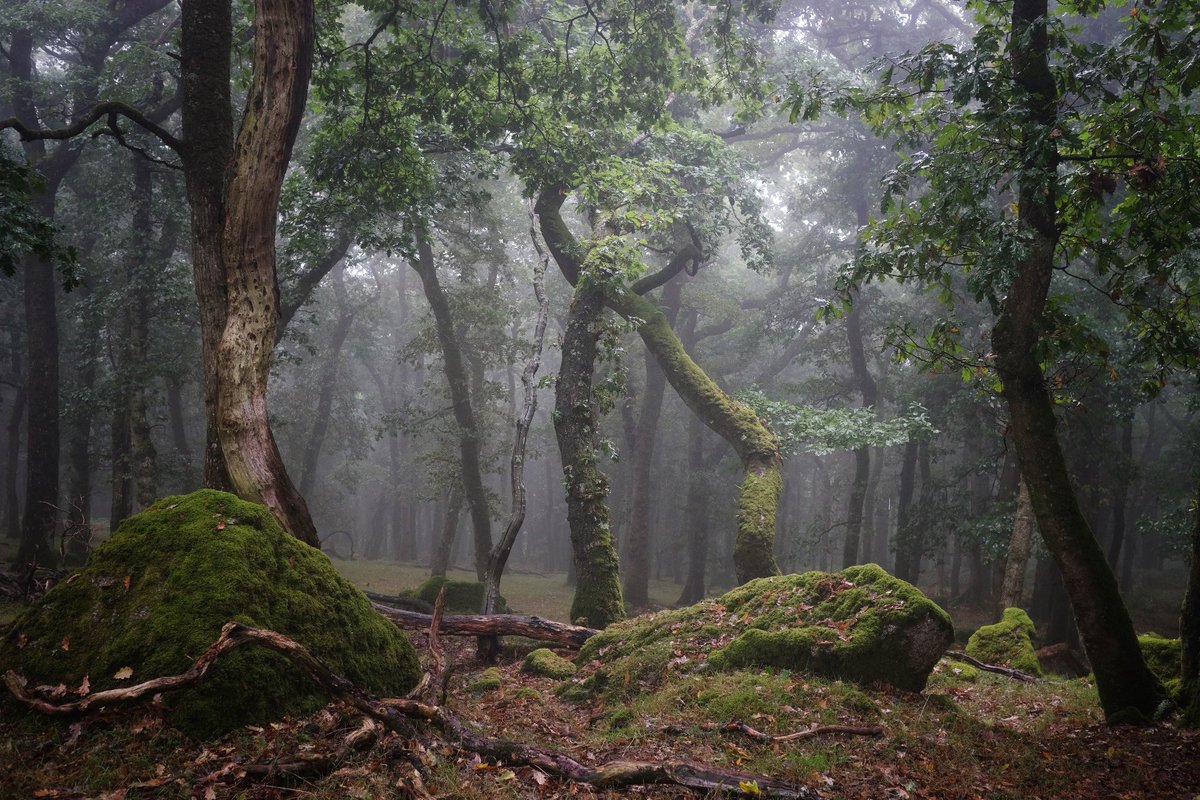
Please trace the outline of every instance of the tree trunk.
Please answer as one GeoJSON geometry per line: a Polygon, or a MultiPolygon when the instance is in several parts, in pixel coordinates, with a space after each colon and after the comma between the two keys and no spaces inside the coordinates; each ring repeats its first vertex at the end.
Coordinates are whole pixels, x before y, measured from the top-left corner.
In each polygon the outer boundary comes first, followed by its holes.
{"type": "MultiPolygon", "coordinates": [[[[653,465],[655,446],[666,386],[666,377],[655,361],[649,357],[644,360],[646,377],[633,439],[635,444],[630,474],[632,493],[629,533],[622,549],[623,597],[632,608],[643,608],[649,605],[648,587],[651,563],[652,522],[651,517],[653,493],[657,483],[653,477],[653,465]]],[[[682,300],[681,284],[671,281],[664,287],[662,303],[672,323],[682,300]]]]}
{"type": "Polygon", "coordinates": [[[1010,411],[1014,441],[1039,529],[1061,573],[1088,656],[1094,670],[1102,706],[1109,721],[1135,718],[1150,719],[1164,695],[1162,686],[1146,666],[1136,635],[1112,572],[1079,507],[1056,434],[1054,409],[1039,362],[1038,347],[1058,239],[1056,200],[1058,159],[1052,130],[1056,124],[1057,90],[1048,62],[1047,0],[1014,0],[1011,55],[1016,87],[1028,97],[1026,133],[1018,193],[1019,223],[1028,240],[993,332],[996,363],[1010,411]]]}
{"type": "Polygon", "coordinates": [[[689,471],[685,518],[688,548],[688,568],[686,580],[676,604],[681,606],[695,604],[704,598],[706,590],[706,575],[708,551],[709,526],[708,499],[711,491],[707,472],[704,468],[704,427],[699,418],[693,415],[688,423],[688,461],[689,471]]]}
{"type": "Polygon", "coordinates": [[[1122,422],[1121,441],[1121,456],[1117,471],[1116,481],[1117,485],[1112,489],[1112,534],[1108,554],[1109,563],[1112,570],[1118,570],[1120,559],[1126,536],[1128,496],[1133,476],[1133,417],[1131,413],[1122,422]]]}
{"type": "Polygon", "coordinates": [[[569,526],[576,573],[575,591],[570,613],[570,621],[601,629],[625,617],[616,549],[609,523],[607,499],[609,489],[608,478],[598,467],[599,423],[593,389],[592,376],[597,354],[597,341],[603,325],[604,306],[602,290],[594,284],[583,284],[575,290],[561,347],[562,356],[556,391],[554,425],[562,460],[569,526]]]}
{"type": "Polygon", "coordinates": [[[463,494],[460,488],[454,487],[448,493],[443,514],[441,520],[441,529],[438,536],[431,549],[431,575],[435,577],[445,577],[450,567],[454,545],[459,525],[459,520],[463,503],[463,494]]]}
{"type": "Polygon", "coordinates": [[[354,320],[354,310],[348,307],[344,277],[344,269],[338,267],[333,273],[333,287],[336,300],[338,317],[332,336],[329,340],[325,363],[322,370],[318,400],[312,430],[307,439],[303,456],[299,490],[302,495],[309,496],[313,486],[323,443],[327,435],[342,357],[342,350],[354,320]]]}
{"type": "Polygon", "coordinates": [[[13,400],[7,427],[7,441],[8,449],[6,453],[4,490],[5,494],[5,537],[11,540],[19,540],[21,535],[21,522],[18,477],[19,463],[21,451],[21,431],[27,404],[27,392],[22,379],[13,400]]]}
{"type": "MultiPolygon", "coordinates": [[[[865,499],[871,472],[871,458],[869,446],[863,445],[855,450],[855,472],[848,500],[846,536],[844,542],[842,563],[844,568],[858,564],[861,544],[865,499]]],[[[873,408],[878,401],[876,384],[867,367],[861,320],[861,299],[855,296],[852,307],[846,316],[846,327],[850,358],[856,382],[862,397],[863,408],[873,408]]],[[[868,220],[860,218],[860,224],[864,226],[868,220]]]]}
{"type": "MultiPolygon", "coordinates": [[[[549,302],[544,290],[546,259],[542,258],[534,269],[534,292],[539,306],[533,332],[529,359],[522,373],[523,401],[520,416],[514,418],[514,440],[509,473],[511,492],[510,519],[500,539],[489,553],[484,585],[484,598],[481,612],[486,615],[495,613],[500,599],[500,582],[511,551],[524,522],[527,506],[527,495],[524,476],[528,436],[537,408],[537,387],[534,382],[540,367],[546,327],[549,314],[549,302]]],[[[499,656],[499,640],[494,636],[480,639],[479,654],[491,662],[499,656]]],[[[536,247],[537,236],[535,227],[531,223],[530,232],[536,247]]]]}
{"type": "MultiPolygon", "coordinates": [[[[631,291],[606,285],[598,281],[596,290],[603,293],[603,302],[635,325],[644,343],[666,375],[668,381],[688,407],[735,449],[743,464],[745,474],[740,493],[737,518],[738,526],[733,558],[738,581],[743,583],[754,578],[778,574],[773,552],[777,508],[782,486],[781,453],[777,439],[752,410],[728,396],[689,356],[672,329],[667,317],[655,303],[631,291]]],[[[564,276],[574,285],[581,270],[576,257],[578,245],[561,217],[561,206],[565,198],[565,191],[558,186],[542,189],[536,205],[544,237],[564,276]]]]}
{"type": "Polygon", "coordinates": [[[1183,722],[1190,727],[1200,727],[1200,514],[1197,514],[1192,524],[1190,547],[1190,562],[1187,585],[1180,616],[1182,700],[1187,706],[1183,722]]]}
{"type": "Polygon", "coordinates": [[[1005,564],[1005,570],[1000,595],[998,612],[1011,607],[1024,608],[1023,599],[1023,591],[1025,575],[1030,555],[1035,521],[1028,490],[1022,479],[1019,489],[1011,539],[1005,564]]]}
{"type": "Polygon", "coordinates": [[[916,585],[919,576],[919,562],[921,555],[921,537],[912,522],[912,512],[919,444],[916,440],[910,440],[905,446],[899,477],[898,502],[895,547],[895,576],[916,585]]]}
{"type": "Polygon", "coordinates": [[[314,22],[312,0],[256,0],[254,70],[240,129],[233,140],[230,86],[231,8],[221,0],[189,0],[182,8],[183,161],[192,216],[193,263],[200,306],[208,424],[205,478],[210,487],[234,489],[243,498],[265,504],[289,533],[314,546],[320,543],[307,506],[288,476],[270,427],[267,405],[268,378],[280,315],[275,256],[276,221],[280,189],[305,106],[312,55],[314,22]]]}
{"type": "Polygon", "coordinates": [[[416,236],[418,257],[410,263],[421,279],[425,297],[431,306],[455,419],[458,428],[461,475],[465,499],[471,516],[474,537],[476,574],[479,580],[484,581],[488,556],[492,548],[491,531],[491,515],[483,482],[481,462],[481,433],[473,406],[468,375],[458,334],[446,295],[439,283],[432,248],[427,236],[424,231],[416,236]]]}

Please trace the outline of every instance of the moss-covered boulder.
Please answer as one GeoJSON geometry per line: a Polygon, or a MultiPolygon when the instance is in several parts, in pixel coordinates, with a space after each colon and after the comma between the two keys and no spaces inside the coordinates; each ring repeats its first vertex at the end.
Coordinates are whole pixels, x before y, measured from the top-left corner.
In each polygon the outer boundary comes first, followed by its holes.
{"type": "Polygon", "coordinates": [[[893,577],[876,565],[863,565],[834,574],[815,572],[757,579],[716,598],[682,609],[662,612],[609,626],[585,644],[575,662],[582,666],[576,681],[563,687],[562,694],[578,698],[598,692],[627,695],[658,688],[665,676],[698,671],[772,667],[848,679],[867,684],[880,681],[908,690],[920,690],[953,636],[950,616],[910,584],[893,577]]]}
{"type": "Polygon", "coordinates": [[[1032,640],[1035,630],[1034,624],[1026,612],[1018,608],[1008,608],[1003,613],[1001,620],[997,623],[979,628],[969,639],[966,648],[967,654],[987,664],[1008,666],[1034,675],[1042,675],[1042,670],[1032,640]]]}
{"type": "Polygon", "coordinates": [[[577,670],[576,666],[570,661],[560,656],[547,648],[539,648],[529,653],[522,662],[522,671],[529,674],[544,676],[559,680],[563,680],[573,676],[577,670]]]}
{"type": "MultiPolygon", "coordinates": [[[[448,579],[444,576],[432,576],[415,590],[414,595],[433,606],[440,590],[445,587],[444,612],[462,614],[478,614],[482,607],[484,592],[484,584],[474,581],[461,581],[448,579]]],[[[498,599],[497,613],[506,613],[508,609],[503,597],[498,599]]]]}
{"type": "Polygon", "coordinates": [[[1182,648],[1180,638],[1170,639],[1155,633],[1138,635],[1138,640],[1149,668],[1164,685],[1173,697],[1180,693],[1182,682],[1182,648]]]}
{"type": "MultiPolygon", "coordinates": [[[[93,690],[184,672],[230,620],[278,631],[300,642],[337,672],[373,693],[395,696],[407,692],[419,678],[416,653],[405,636],[372,610],[368,600],[335,570],[326,555],[286,534],[267,509],[225,493],[204,489],[193,494],[166,498],[127,520],[91,557],[85,569],[53,589],[16,622],[0,646],[0,669],[13,669],[35,683],[78,685],[87,675],[93,690]]],[[[245,724],[313,710],[325,700],[284,656],[253,645],[244,645],[222,656],[200,685],[167,697],[169,722],[196,736],[213,736],[245,724]]]]}
{"type": "Polygon", "coordinates": [[[499,690],[503,683],[503,675],[499,668],[491,667],[478,674],[467,684],[466,688],[468,692],[479,694],[492,691],[499,690]]]}

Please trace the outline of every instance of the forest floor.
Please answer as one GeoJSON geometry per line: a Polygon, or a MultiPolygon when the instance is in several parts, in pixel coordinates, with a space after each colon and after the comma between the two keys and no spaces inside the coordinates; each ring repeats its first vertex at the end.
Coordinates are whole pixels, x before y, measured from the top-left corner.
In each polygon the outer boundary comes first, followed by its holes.
{"type": "MultiPolygon", "coordinates": [[[[577,704],[558,698],[555,680],[521,672],[521,658],[535,643],[510,640],[500,664],[499,688],[473,692],[467,689],[485,668],[475,660],[473,639],[444,638],[450,668],[445,705],[481,733],[555,749],[590,765],[616,760],[686,761],[783,780],[828,800],[1094,798],[1200,798],[1200,733],[1178,730],[1168,723],[1146,728],[1104,726],[1093,687],[1085,681],[1041,680],[1031,685],[972,670],[948,659],[940,662],[924,692],[916,694],[773,671],[673,676],[660,690],[639,695],[627,705],[577,704]],[[736,721],[770,734],[788,734],[820,725],[879,726],[878,736],[831,733],[785,743],[762,743],[721,728],[736,721]]],[[[0,798],[104,799],[175,798],[269,800],[377,800],[415,796],[473,799],[597,797],[679,798],[705,796],[676,788],[646,787],[614,792],[569,783],[531,768],[490,762],[445,744],[433,730],[417,727],[411,735],[385,734],[371,749],[333,758],[362,717],[337,703],[310,717],[237,731],[216,742],[197,742],[168,727],[150,706],[60,722],[0,702],[0,798]],[[260,768],[302,761],[318,769],[303,775],[260,768]]],[[[548,614],[566,593],[560,577],[515,576],[509,599],[517,609],[548,614]],[[527,591],[547,608],[532,609],[521,601],[527,591]]],[[[351,567],[344,571],[374,591],[393,591],[394,572],[386,581],[351,567]]],[[[427,657],[427,637],[417,634],[412,641],[427,657]]]]}

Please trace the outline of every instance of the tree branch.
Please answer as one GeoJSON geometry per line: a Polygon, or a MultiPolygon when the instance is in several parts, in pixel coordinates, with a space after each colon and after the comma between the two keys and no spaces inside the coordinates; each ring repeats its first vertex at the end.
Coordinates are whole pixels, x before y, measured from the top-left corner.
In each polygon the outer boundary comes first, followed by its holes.
{"type": "Polygon", "coordinates": [[[183,142],[135,108],[119,101],[107,101],[98,104],[87,113],[70,125],[54,129],[30,128],[15,116],[0,121],[0,130],[11,129],[16,131],[22,141],[45,140],[67,140],[77,137],[102,118],[113,116],[124,116],[158,138],[165,145],[178,153],[184,148],[183,142]]]}

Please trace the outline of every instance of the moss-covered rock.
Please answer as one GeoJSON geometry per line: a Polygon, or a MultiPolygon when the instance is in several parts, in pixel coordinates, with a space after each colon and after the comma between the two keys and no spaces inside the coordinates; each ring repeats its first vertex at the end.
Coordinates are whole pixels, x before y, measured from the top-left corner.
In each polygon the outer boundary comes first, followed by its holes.
{"type": "Polygon", "coordinates": [[[845,678],[862,683],[885,682],[904,689],[919,690],[953,637],[950,616],[910,584],[893,577],[876,565],[863,565],[832,574],[815,572],[756,579],[718,598],[678,610],[662,612],[611,626],[586,642],[575,662],[582,666],[577,680],[564,685],[561,694],[572,699],[601,692],[626,696],[657,688],[667,674],[683,674],[705,669],[779,668],[845,678]]]}
{"type": "MultiPolygon", "coordinates": [[[[121,684],[114,676],[128,667],[133,673],[124,683],[184,672],[230,620],[277,631],[297,640],[336,671],[372,693],[402,695],[418,681],[419,669],[415,652],[405,635],[373,611],[367,599],[335,570],[326,555],[286,534],[265,507],[243,501],[230,494],[205,489],[194,494],[166,498],[127,520],[91,557],[84,570],[58,585],[18,620],[0,645],[0,669],[13,669],[34,682],[78,685],[87,675],[94,691],[121,684]]],[[[317,708],[325,700],[284,656],[250,644],[225,654],[198,686],[167,697],[169,722],[196,736],[213,736],[247,723],[261,722],[317,708]]]]}
{"type": "MultiPolygon", "coordinates": [[[[484,586],[481,582],[452,580],[442,576],[432,576],[414,591],[415,596],[431,605],[435,603],[439,591],[445,586],[444,612],[462,614],[478,614],[482,608],[484,593],[484,586]]],[[[503,597],[498,600],[497,613],[506,613],[508,609],[503,597]]]]}
{"type": "Polygon", "coordinates": [[[1140,634],[1138,639],[1148,667],[1164,685],[1174,698],[1180,692],[1182,681],[1182,647],[1180,639],[1169,639],[1155,633],[1140,634]]]}
{"type": "Polygon", "coordinates": [[[467,691],[474,693],[481,693],[497,690],[501,688],[503,681],[503,675],[499,669],[495,667],[491,667],[478,674],[475,678],[468,683],[466,687],[467,691]]]}
{"type": "Polygon", "coordinates": [[[1035,675],[1041,675],[1042,671],[1032,640],[1035,629],[1033,622],[1024,610],[1017,608],[1008,608],[1003,613],[1002,618],[998,623],[981,627],[969,639],[966,648],[967,654],[988,664],[1003,665],[1035,675]]]}
{"type": "Polygon", "coordinates": [[[525,658],[522,665],[522,671],[530,674],[546,676],[560,681],[573,676],[576,671],[576,666],[570,661],[558,655],[548,648],[540,648],[529,653],[525,658]]]}

